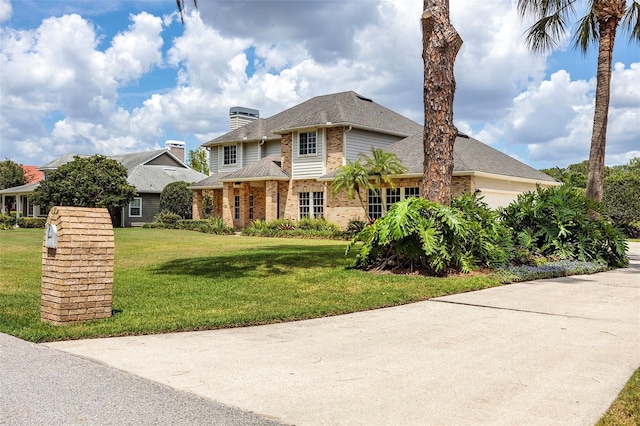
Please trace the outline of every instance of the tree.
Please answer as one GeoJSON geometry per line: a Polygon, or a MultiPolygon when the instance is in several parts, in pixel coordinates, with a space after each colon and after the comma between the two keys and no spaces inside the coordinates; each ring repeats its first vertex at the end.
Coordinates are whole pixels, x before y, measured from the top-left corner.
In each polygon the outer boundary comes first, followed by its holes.
{"type": "MultiPolygon", "coordinates": [[[[582,161],[584,162],[569,165],[565,168],[556,167],[551,169],[542,169],[541,171],[547,174],[560,182],[582,189],[586,188],[588,172],[588,160],[582,161]]],[[[605,170],[605,176],[606,174],[606,168],[605,170]]]]}
{"type": "Polygon", "coordinates": [[[29,195],[32,203],[48,209],[54,206],[69,206],[99,208],[107,208],[114,224],[116,215],[119,209],[131,202],[136,194],[136,188],[127,182],[127,169],[117,161],[101,155],[96,155],[89,157],[82,157],[76,156],[73,161],[63,165],[49,174],[46,180],[40,182],[39,186],[29,195]]]}
{"type": "Polygon", "coordinates": [[[4,161],[0,162],[0,190],[14,187],[24,185],[27,183],[27,177],[25,176],[25,172],[22,166],[9,159],[5,159],[4,161]]]}
{"type": "Polygon", "coordinates": [[[360,189],[369,189],[372,187],[368,177],[370,175],[360,160],[353,162],[348,159],[346,165],[339,167],[336,172],[336,175],[331,185],[331,188],[334,196],[335,196],[342,191],[345,190],[349,199],[353,199],[356,195],[365,213],[365,216],[369,222],[371,219],[360,194],[360,189]]]}
{"type": "Polygon", "coordinates": [[[386,201],[382,194],[382,189],[383,185],[387,185],[394,189],[395,187],[392,177],[405,173],[407,169],[402,164],[396,155],[378,148],[370,148],[371,156],[360,155],[364,162],[364,166],[367,171],[369,176],[373,181],[372,188],[376,191],[382,202],[383,207],[383,211],[386,211],[386,201]]]}
{"type": "MultiPolygon", "coordinates": [[[[591,0],[587,1],[569,0],[518,0],[517,9],[522,18],[530,16],[537,20],[527,31],[526,42],[533,52],[548,52],[558,47],[569,30],[568,26],[575,14],[576,3],[582,3],[586,9],[583,17],[579,19],[573,36],[574,48],[578,48],[585,54],[590,46],[597,45],[598,57],[594,115],[589,160],[589,166],[586,193],[587,198],[597,201],[602,201],[605,164],[606,133],[608,122],[608,112],[610,100],[610,83],[612,71],[612,56],[617,28],[622,23],[623,29],[630,31],[630,41],[640,41],[640,2],[633,0],[628,7],[626,0],[591,0]]],[[[592,216],[598,216],[593,211],[592,216]]]]}
{"type": "Polygon", "coordinates": [[[196,150],[189,150],[188,157],[188,166],[194,170],[207,175],[210,173],[209,168],[207,151],[201,147],[196,150]]]}
{"type": "Polygon", "coordinates": [[[424,0],[424,10],[422,16],[423,57],[424,65],[424,150],[424,171],[421,189],[421,195],[431,201],[446,204],[451,202],[451,184],[453,169],[453,148],[458,132],[453,123],[453,102],[455,90],[454,65],[455,59],[462,44],[462,39],[449,21],[449,0],[424,0]]]}
{"type": "Polygon", "coordinates": [[[193,192],[189,189],[188,190],[189,183],[182,181],[167,184],[162,191],[160,197],[160,211],[167,211],[178,215],[185,219],[190,219],[192,216],[193,192]]]}
{"type": "Polygon", "coordinates": [[[353,199],[356,195],[365,213],[367,220],[372,221],[360,193],[361,189],[376,191],[385,206],[385,200],[382,196],[381,189],[383,185],[387,185],[395,189],[395,187],[392,177],[406,172],[406,168],[401,163],[398,157],[393,153],[388,152],[378,148],[371,147],[371,156],[360,154],[360,158],[354,162],[347,159],[347,164],[337,169],[335,178],[331,186],[334,197],[342,191],[345,190],[349,199],[353,199]]]}

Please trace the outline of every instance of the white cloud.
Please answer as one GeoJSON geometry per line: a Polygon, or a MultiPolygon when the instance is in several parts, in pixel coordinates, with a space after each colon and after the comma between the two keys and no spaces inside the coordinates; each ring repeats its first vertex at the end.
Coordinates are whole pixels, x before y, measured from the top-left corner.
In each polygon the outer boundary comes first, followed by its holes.
{"type": "Polygon", "coordinates": [[[0,0],[0,22],[4,22],[10,20],[13,14],[13,9],[10,0],[0,0]]]}

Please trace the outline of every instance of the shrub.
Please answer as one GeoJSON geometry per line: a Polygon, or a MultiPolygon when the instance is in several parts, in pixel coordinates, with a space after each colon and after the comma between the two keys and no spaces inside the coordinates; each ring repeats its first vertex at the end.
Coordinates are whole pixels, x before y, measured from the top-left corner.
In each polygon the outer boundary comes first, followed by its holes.
{"type": "Polygon", "coordinates": [[[508,256],[498,242],[501,234],[508,235],[499,223],[484,227],[476,216],[481,216],[488,221],[495,215],[474,195],[459,202],[460,206],[467,208],[468,213],[458,208],[446,206],[415,197],[409,198],[394,204],[385,216],[365,228],[352,240],[347,249],[347,253],[358,241],[363,243],[354,266],[358,268],[369,269],[411,271],[417,270],[430,275],[444,275],[451,272],[458,271],[466,273],[479,266],[487,265],[504,264],[508,256]],[[485,228],[486,232],[479,232],[485,228]]]}
{"type": "Polygon", "coordinates": [[[189,183],[182,181],[173,182],[165,186],[160,195],[160,209],[180,216],[181,219],[190,219],[192,216],[193,192],[188,188],[189,183]]]}
{"type": "Polygon", "coordinates": [[[605,219],[592,220],[588,216],[589,209],[602,212],[602,205],[594,203],[586,198],[582,191],[564,184],[562,187],[539,188],[534,192],[519,194],[518,199],[500,212],[505,224],[511,228],[513,237],[518,247],[517,253],[523,249],[530,252],[532,258],[539,256],[554,256],[560,259],[569,259],[585,261],[601,261],[612,267],[619,267],[627,265],[626,250],[626,242],[622,232],[605,219]]]}
{"type": "Polygon", "coordinates": [[[6,230],[13,229],[14,225],[16,221],[15,215],[11,214],[13,215],[2,214],[1,216],[0,214],[0,230],[6,230]]]}
{"type": "Polygon", "coordinates": [[[302,219],[296,224],[293,220],[283,218],[270,221],[266,221],[258,219],[254,220],[251,224],[242,230],[242,235],[253,236],[272,237],[295,238],[337,239],[345,239],[344,234],[339,226],[324,219],[318,219],[308,218],[302,219]]]}
{"type": "Polygon", "coordinates": [[[512,259],[514,247],[510,230],[501,219],[499,214],[482,201],[483,197],[477,191],[473,193],[467,193],[452,199],[451,207],[459,209],[467,220],[471,229],[466,244],[472,253],[477,265],[485,267],[494,268],[506,265],[512,259]]]}
{"type": "Polygon", "coordinates": [[[46,223],[47,219],[38,217],[20,217],[17,219],[17,223],[20,228],[45,228],[46,223]]]}
{"type": "Polygon", "coordinates": [[[202,209],[204,218],[208,218],[212,217],[214,210],[214,202],[213,198],[211,194],[207,192],[205,192],[202,199],[202,209]]]}
{"type": "Polygon", "coordinates": [[[350,239],[354,237],[360,232],[362,231],[367,224],[367,222],[363,220],[359,219],[350,219],[347,225],[346,234],[350,239]]]}
{"type": "Polygon", "coordinates": [[[157,214],[154,218],[154,222],[160,223],[166,225],[175,225],[178,221],[182,219],[178,214],[169,211],[163,210],[157,214]]]}
{"type": "Polygon", "coordinates": [[[298,221],[297,228],[301,230],[322,231],[336,232],[340,232],[341,228],[336,224],[329,222],[323,218],[303,218],[298,221]]]}
{"type": "Polygon", "coordinates": [[[234,229],[225,225],[224,220],[220,217],[211,217],[213,218],[198,220],[179,220],[175,226],[178,229],[191,230],[205,233],[222,235],[234,233],[234,229]]]}

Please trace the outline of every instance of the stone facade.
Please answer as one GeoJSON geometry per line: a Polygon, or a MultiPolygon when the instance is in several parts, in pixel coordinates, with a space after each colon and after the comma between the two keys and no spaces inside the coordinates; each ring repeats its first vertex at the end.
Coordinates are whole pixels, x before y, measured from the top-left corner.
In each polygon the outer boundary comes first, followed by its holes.
{"type": "Polygon", "coordinates": [[[451,195],[454,197],[461,195],[466,192],[474,193],[476,187],[475,176],[454,176],[452,179],[451,195]]]}
{"type": "Polygon", "coordinates": [[[53,207],[49,214],[47,225],[54,225],[57,229],[57,245],[54,249],[46,246],[46,234],[42,252],[42,275],[41,320],[58,325],[74,322],[110,317],[112,313],[112,299],[114,256],[115,249],[113,231],[110,217],[107,209],[99,209],[68,207],[53,207]]]}

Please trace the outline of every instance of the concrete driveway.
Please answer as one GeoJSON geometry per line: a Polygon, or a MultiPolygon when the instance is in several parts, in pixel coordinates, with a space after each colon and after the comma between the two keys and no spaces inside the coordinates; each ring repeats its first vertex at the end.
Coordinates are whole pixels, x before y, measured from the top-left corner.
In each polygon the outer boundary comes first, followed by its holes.
{"type": "Polygon", "coordinates": [[[590,275],[521,283],[396,307],[327,318],[255,327],[198,332],[47,343],[48,347],[83,357],[183,391],[285,423],[301,425],[352,425],[481,424],[592,425],[603,414],[635,369],[640,367],[640,244],[631,243],[631,268],[590,275]]]}

